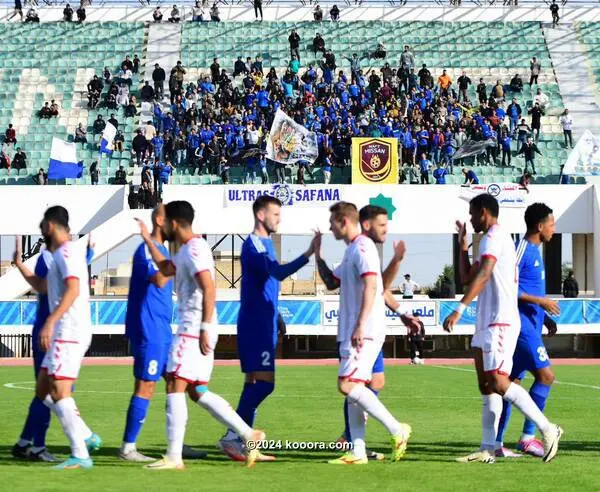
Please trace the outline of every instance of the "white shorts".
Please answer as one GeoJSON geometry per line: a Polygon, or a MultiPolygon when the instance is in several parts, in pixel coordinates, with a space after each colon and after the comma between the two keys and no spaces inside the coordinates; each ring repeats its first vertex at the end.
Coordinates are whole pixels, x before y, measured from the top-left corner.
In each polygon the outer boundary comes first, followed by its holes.
{"type": "Polygon", "coordinates": [[[207,384],[210,380],[211,375],[214,363],[214,351],[218,338],[216,331],[211,336],[211,345],[212,351],[207,355],[203,355],[200,350],[199,337],[194,335],[183,333],[174,336],[171,346],[167,367],[167,373],[171,374],[178,379],[184,380],[191,384],[207,384]]]}
{"type": "Polygon", "coordinates": [[[52,377],[56,380],[77,380],[82,361],[91,343],[91,334],[79,340],[74,339],[70,340],[59,338],[53,339],[49,348],[42,362],[41,367],[46,370],[48,375],[52,377]]]}
{"type": "Polygon", "coordinates": [[[383,340],[377,341],[368,339],[363,341],[363,345],[359,352],[353,347],[350,340],[341,342],[339,350],[340,363],[338,375],[338,379],[344,379],[351,382],[360,382],[367,383],[371,381],[373,366],[380,352],[383,345],[383,340]]]}
{"type": "Polygon", "coordinates": [[[485,372],[497,372],[504,375],[510,375],[512,370],[513,362],[513,356],[516,346],[520,329],[520,323],[494,323],[483,329],[477,327],[472,340],[471,346],[474,348],[481,348],[483,355],[483,364],[485,372]]]}

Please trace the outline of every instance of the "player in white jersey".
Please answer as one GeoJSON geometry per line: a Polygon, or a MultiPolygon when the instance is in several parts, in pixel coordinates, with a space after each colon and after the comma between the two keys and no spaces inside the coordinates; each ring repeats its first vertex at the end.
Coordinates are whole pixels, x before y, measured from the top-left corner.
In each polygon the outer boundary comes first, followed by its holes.
{"type": "MultiPolygon", "coordinates": [[[[366,385],[371,381],[373,366],[385,339],[385,312],[384,289],[378,252],[372,239],[360,233],[358,212],[355,205],[347,202],[340,202],[331,207],[330,228],[336,239],[345,241],[347,246],[342,262],[332,273],[340,289],[338,336],[340,361],[338,388],[348,401],[348,420],[353,447],[352,452],[330,462],[336,464],[368,464],[365,437],[365,412],[383,424],[392,436],[392,460],[397,461],[404,455],[411,430],[409,425],[398,422],[377,397],[366,385]]],[[[316,233],[314,247],[321,271],[330,271],[322,266],[320,247],[320,233],[316,233]]]]}
{"type": "Polygon", "coordinates": [[[520,330],[520,319],[518,311],[518,268],[514,244],[509,234],[498,224],[499,206],[497,200],[489,194],[481,194],[471,200],[469,211],[473,228],[476,233],[483,233],[478,259],[472,267],[469,261],[466,234],[466,224],[457,221],[461,251],[460,273],[463,284],[468,284],[464,296],[454,312],[446,318],[443,325],[445,330],[451,332],[466,308],[478,295],[476,327],[472,342],[480,392],[483,398],[482,426],[483,430],[480,450],[457,460],[463,462],[475,462],[494,463],[495,440],[503,405],[502,398],[513,404],[541,430],[544,444],[544,463],[552,460],[557,453],[559,441],[563,432],[559,426],[548,421],[526,390],[509,380],[513,362],[513,355],[520,330]]]}
{"type": "Polygon", "coordinates": [[[55,413],[70,443],[71,457],[54,468],[61,469],[91,468],[93,463],[89,456],[90,441],[100,442],[99,437],[93,434],[82,420],[72,395],[72,386],[78,376],[83,358],[91,342],[92,328],[88,286],[89,279],[85,252],[70,240],[68,211],[59,205],[47,209],[40,225],[41,231],[53,260],[46,279],[50,314],[40,332],[39,339],[40,348],[46,352],[36,386],[37,396],[55,413]]]}
{"type": "Polygon", "coordinates": [[[177,333],[173,339],[167,365],[167,429],[168,447],[166,457],[145,467],[151,469],[184,469],[182,457],[183,443],[188,415],[185,395],[189,385],[195,386],[197,391],[189,395],[222,424],[232,429],[244,439],[247,451],[246,460],[248,466],[253,466],[258,454],[257,442],[265,439],[264,432],[250,428],[223,398],[209,390],[208,386],[214,363],[214,350],[217,342],[215,268],[211,250],[207,242],[193,233],[194,208],[186,201],[173,201],[165,206],[166,219],[163,228],[164,238],[181,246],[178,252],[171,260],[166,259],[155,244],[144,223],[138,220],[142,236],[162,275],[175,278],[179,313],[179,325],[177,333]]]}

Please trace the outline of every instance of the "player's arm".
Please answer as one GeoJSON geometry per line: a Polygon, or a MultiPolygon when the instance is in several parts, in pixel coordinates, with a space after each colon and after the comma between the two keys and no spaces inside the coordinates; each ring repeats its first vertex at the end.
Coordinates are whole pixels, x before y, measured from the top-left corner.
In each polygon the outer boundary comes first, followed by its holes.
{"type": "Polygon", "coordinates": [[[328,290],[333,290],[340,287],[340,281],[335,276],[325,261],[321,256],[321,244],[322,234],[316,229],[312,244],[314,248],[316,262],[319,275],[324,283],[328,290]]]}
{"type": "Polygon", "coordinates": [[[69,276],[64,279],[65,285],[65,291],[57,307],[49,316],[40,332],[39,339],[40,348],[44,351],[48,350],[56,324],[70,308],[79,295],[80,289],[80,278],[69,276]]]}
{"type": "Polygon", "coordinates": [[[458,234],[458,241],[460,250],[459,269],[459,278],[462,285],[466,285],[470,284],[478,270],[472,266],[469,259],[468,244],[466,237],[466,223],[461,223],[460,221],[456,221],[456,226],[458,234]]]}
{"type": "Polygon", "coordinates": [[[560,315],[560,309],[557,301],[553,299],[531,295],[524,292],[519,289],[519,301],[533,304],[537,305],[541,307],[548,313],[552,315],[560,315]]]}
{"type": "Polygon", "coordinates": [[[400,315],[400,319],[410,332],[420,329],[420,325],[421,323],[418,317],[413,316],[410,310],[401,311],[400,308],[401,304],[393,295],[390,290],[384,290],[384,300],[387,307],[400,315]]]}
{"type": "Polygon", "coordinates": [[[22,260],[21,237],[17,235],[15,251],[13,255],[13,262],[27,283],[40,294],[45,294],[47,291],[47,284],[46,279],[38,276],[28,268],[22,260]]]}
{"type": "Polygon", "coordinates": [[[144,241],[153,260],[156,264],[160,273],[166,277],[174,277],[176,270],[175,265],[160,252],[153,240],[145,224],[142,220],[135,218],[140,228],[140,232],[144,241]]]}
{"type": "Polygon", "coordinates": [[[382,273],[383,286],[384,290],[390,289],[399,271],[400,265],[403,259],[406,252],[406,246],[404,242],[405,241],[393,242],[394,250],[394,254],[390,262],[386,268],[382,273]]]}
{"type": "Polygon", "coordinates": [[[489,255],[483,255],[481,264],[472,280],[467,287],[464,295],[455,311],[444,320],[443,326],[444,330],[451,332],[454,326],[459,320],[467,306],[480,294],[491,277],[496,261],[496,257],[489,255]]]}

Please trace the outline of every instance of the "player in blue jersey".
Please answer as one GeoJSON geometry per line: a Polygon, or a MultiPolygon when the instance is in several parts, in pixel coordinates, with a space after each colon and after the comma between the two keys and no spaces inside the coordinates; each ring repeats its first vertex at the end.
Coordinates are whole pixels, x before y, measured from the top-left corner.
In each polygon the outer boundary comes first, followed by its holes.
{"type": "MultiPolygon", "coordinates": [[[[45,249],[40,252],[33,273],[29,270],[23,261],[23,257],[21,243],[22,239],[19,235],[16,239],[16,244],[13,262],[29,285],[38,292],[38,299],[36,313],[31,336],[35,379],[37,380],[45,354],[38,344],[39,333],[50,313],[48,301],[46,281],[47,274],[53,263],[53,258],[51,253],[45,249]]],[[[50,424],[51,412],[41,399],[34,395],[30,404],[24,427],[18,442],[12,447],[12,455],[18,458],[48,462],[55,462],[59,460],[47,451],[45,442],[46,434],[50,424]]],[[[99,449],[101,442],[99,437],[86,429],[87,443],[90,450],[99,449]]],[[[87,255],[86,260],[89,265],[94,257],[93,245],[89,235],[88,240],[87,255]]]]}
{"type": "MultiPolygon", "coordinates": [[[[173,280],[160,272],[146,245],[143,241],[135,251],[133,257],[126,317],[126,335],[130,342],[134,359],[133,369],[135,380],[134,394],[131,398],[127,413],[124,435],[119,455],[122,460],[137,462],[149,462],[155,459],[144,455],[137,450],[136,443],[146,417],[151,399],[157,382],[165,376],[165,371],[172,339],[171,319],[173,308],[172,298],[173,288],[173,280]]],[[[164,245],[165,238],[162,230],[166,221],[164,205],[160,205],[153,210],[151,218],[153,227],[151,238],[158,249],[165,258],[170,259],[169,251],[164,245]]],[[[199,452],[184,445],[183,458],[204,458],[207,453],[199,452]]]]}
{"type": "MultiPolygon", "coordinates": [[[[528,371],[534,376],[535,380],[530,390],[531,397],[543,412],[551,386],[555,378],[542,337],[542,328],[544,324],[549,325],[550,334],[556,331],[554,322],[545,314],[556,315],[560,313],[557,302],[546,297],[544,262],[540,250],[540,245],[550,241],[555,231],[555,222],[552,209],[542,203],[534,203],[527,208],[525,215],[527,231],[524,237],[517,245],[517,257],[519,273],[519,311],[521,328],[513,358],[513,367],[510,377],[513,381],[520,382],[528,371]]],[[[537,457],[544,457],[544,450],[542,442],[535,438],[536,425],[527,419],[524,424],[521,437],[518,444],[518,450],[537,457]]],[[[498,430],[496,449],[496,455],[502,457],[515,457],[519,455],[503,447],[504,433],[511,414],[511,404],[505,400],[498,430]]]]}
{"type": "MultiPolygon", "coordinates": [[[[237,336],[238,350],[242,371],[245,375],[245,382],[236,413],[252,428],[257,408],[273,391],[275,383],[275,356],[278,337],[278,299],[280,282],[307,264],[313,252],[313,242],[305,253],[289,263],[280,264],[276,257],[271,235],[277,231],[280,220],[281,203],[277,198],[267,195],[262,195],[253,203],[254,230],[243,243],[241,254],[241,266],[242,270],[240,308],[237,324],[237,336]]],[[[231,429],[219,442],[219,446],[228,456],[237,461],[245,459],[241,440],[231,429]]],[[[274,458],[260,454],[258,461],[274,460],[274,458]]]]}

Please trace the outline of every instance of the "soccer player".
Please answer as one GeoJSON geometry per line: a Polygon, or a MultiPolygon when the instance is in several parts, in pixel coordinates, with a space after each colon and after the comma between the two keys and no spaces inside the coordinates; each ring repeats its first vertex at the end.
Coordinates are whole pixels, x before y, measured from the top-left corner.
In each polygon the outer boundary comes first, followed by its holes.
{"type": "Polygon", "coordinates": [[[515,248],[510,235],[498,224],[499,206],[497,200],[489,194],[481,194],[471,200],[469,212],[472,226],[476,233],[483,233],[478,260],[472,267],[468,257],[468,245],[466,237],[466,224],[457,221],[461,254],[459,270],[463,283],[468,285],[461,301],[454,312],[445,319],[443,325],[446,331],[451,332],[466,308],[478,295],[476,327],[472,342],[479,387],[483,401],[482,424],[483,432],[480,450],[457,460],[461,462],[495,463],[495,442],[501,413],[503,398],[514,405],[539,428],[543,435],[544,449],[543,462],[549,462],[556,454],[563,431],[558,425],[550,423],[526,391],[519,385],[510,381],[508,377],[513,367],[513,355],[520,330],[519,314],[517,305],[518,291],[518,267],[515,248]]]}
{"type": "Polygon", "coordinates": [[[101,442],[100,438],[91,432],[82,419],[72,396],[72,386],[78,376],[82,360],[90,344],[92,335],[88,285],[89,285],[88,271],[85,256],[79,253],[75,244],[70,239],[68,211],[59,205],[47,209],[40,225],[41,231],[53,259],[47,275],[47,290],[50,313],[39,333],[40,349],[46,352],[36,384],[36,395],[55,413],[70,443],[71,457],[55,467],[59,469],[92,468],[93,463],[89,456],[88,448],[98,448],[101,442]]]}
{"type": "MultiPolygon", "coordinates": [[[[143,239],[161,275],[167,278],[175,276],[180,321],[177,333],[172,342],[167,364],[167,430],[168,446],[166,456],[161,460],[145,466],[150,469],[183,469],[182,449],[188,415],[185,393],[190,385],[196,388],[195,401],[221,423],[233,429],[244,439],[245,443],[265,440],[265,434],[248,426],[223,398],[209,390],[208,386],[214,363],[214,351],[217,341],[215,268],[211,250],[206,241],[193,233],[194,208],[186,201],[172,201],[165,206],[165,222],[161,230],[166,239],[180,246],[178,253],[170,260],[162,253],[142,221],[138,221],[143,239]]],[[[254,464],[258,451],[253,444],[247,446],[246,460],[248,467],[254,464]]]]}
{"type": "MultiPolygon", "coordinates": [[[[13,262],[29,285],[38,292],[38,300],[35,318],[31,334],[35,381],[37,380],[45,354],[40,348],[38,341],[40,331],[49,315],[49,310],[46,279],[49,270],[53,263],[53,255],[46,249],[41,250],[33,272],[29,270],[23,261],[23,257],[21,245],[21,237],[17,235],[15,252],[13,258],[13,262]]],[[[45,405],[43,401],[35,395],[31,402],[25,424],[19,440],[12,448],[12,455],[19,458],[49,462],[56,462],[59,460],[47,451],[45,440],[50,421],[51,412],[49,407],[45,405]]],[[[86,444],[90,445],[90,450],[98,450],[102,441],[89,430],[86,434],[86,444]]],[[[90,264],[94,254],[91,234],[88,238],[87,263],[90,264]]]]}
{"type": "MultiPolygon", "coordinates": [[[[340,287],[338,335],[340,362],[338,385],[339,391],[345,396],[348,403],[348,421],[353,450],[330,463],[346,465],[368,464],[365,440],[365,411],[384,425],[392,437],[392,461],[398,461],[404,456],[411,429],[409,425],[398,422],[372,391],[366,386],[372,378],[372,369],[382,347],[385,337],[385,309],[384,288],[379,257],[374,241],[364,234],[360,234],[359,214],[354,203],[339,202],[330,208],[330,228],[336,240],[343,240],[348,245],[341,264],[332,272],[321,263],[320,270],[327,285],[333,285],[334,280],[340,287]]],[[[317,230],[313,243],[318,262],[320,258],[320,234],[317,230]]],[[[384,224],[378,234],[381,241],[385,240],[388,224],[384,224]]]]}
{"type": "MultiPolygon", "coordinates": [[[[273,392],[275,383],[275,357],[278,338],[278,299],[280,282],[306,265],[313,252],[312,244],[306,252],[289,263],[281,264],[277,261],[272,240],[270,236],[277,231],[280,221],[281,203],[277,198],[267,195],[262,195],[253,202],[254,230],[242,244],[241,259],[242,276],[241,282],[240,309],[237,324],[237,336],[238,350],[242,371],[245,375],[245,381],[238,405],[237,412],[249,426],[253,425],[257,409],[262,402],[273,392]]],[[[231,458],[238,461],[243,459],[243,444],[233,430],[229,429],[219,442],[219,447],[231,458]]],[[[261,461],[271,461],[276,458],[261,454],[257,458],[261,461]]]]}
{"type": "MultiPolygon", "coordinates": [[[[367,205],[359,210],[359,217],[362,233],[378,244],[383,244],[387,233],[388,215],[386,208],[372,205],[367,205]]],[[[394,244],[394,254],[386,270],[382,273],[386,305],[394,311],[398,311],[400,304],[393,296],[389,290],[398,271],[406,251],[405,243],[401,241],[394,244]]],[[[385,385],[384,362],[383,348],[379,353],[372,369],[372,377],[366,386],[377,396],[385,385]]],[[[318,241],[315,250],[317,257],[317,266],[321,277],[330,291],[339,287],[339,281],[334,278],[325,261],[321,258],[320,248],[321,234],[317,232],[318,241]]],[[[351,437],[348,416],[348,402],[344,399],[344,417],[345,425],[344,432],[337,442],[351,442],[351,437]]],[[[410,331],[419,329],[419,321],[409,313],[401,313],[400,318],[410,331]]],[[[367,457],[371,460],[384,460],[384,454],[371,451],[367,451],[367,457]]]]}
{"type": "MultiPolygon", "coordinates": [[[[521,328],[513,358],[513,368],[509,378],[518,384],[528,371],[536,378],[529,392],[530,396],[539,408],[543,411],[553,382],[555,378],[542,337],[542,330],[547,312],[552,315],[558,315],[560,312],[557,301],[545,297],[545,268],[539,245],[551,241],[555,228],[555,222],[552,209],[542,203],[534,203],[525,210],[526,235],[517,245],[517,256],[519,272],[519,281],[518,290],[519,300],[518,304],[521,328]]],[[[535,437],[535,424],[526,418],[517,448],[525,453],[538,457],[544,457],[543,443],[535,437]]],[[[496,456],[510,457],[521,456],[503,447],[504,433],[511,415],[511,404],[505,400],[496,441],[496,456]]]]}

